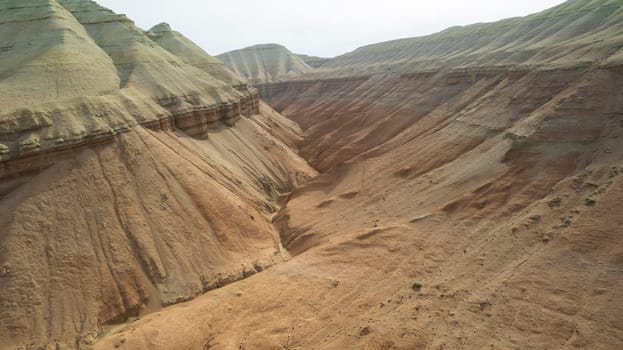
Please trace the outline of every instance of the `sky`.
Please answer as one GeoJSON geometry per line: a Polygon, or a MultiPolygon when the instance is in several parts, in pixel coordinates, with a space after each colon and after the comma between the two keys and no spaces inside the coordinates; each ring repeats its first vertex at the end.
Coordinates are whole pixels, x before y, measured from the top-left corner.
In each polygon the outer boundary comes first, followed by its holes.
{"type": "Polygon", "coordinates": [[[144,30],[162,22],[168,22],[173,29],[180,32],[213,55],[262,43],[276,43],[284,45],[294,52],[324,57],[334,57],[353,50],[361,46],[396,39],[431,34],[452,26],[495,21],[504,18],[522,16],[541,11],[564,2],[563,0],[523,0],[519,1],[481,0],[318,0],[307,1],[278,0],[95,0],[100,4],[118,13],[125,14],[144,30]]]}

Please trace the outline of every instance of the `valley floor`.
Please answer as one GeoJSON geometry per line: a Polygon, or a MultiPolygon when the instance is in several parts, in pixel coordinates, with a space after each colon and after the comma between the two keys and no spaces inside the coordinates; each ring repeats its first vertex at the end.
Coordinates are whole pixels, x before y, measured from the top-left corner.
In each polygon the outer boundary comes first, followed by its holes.
{"type": "MultiPolygon", "coordinates": [[[[623,341],[623,269],[623,219],[619,208],[623,202],[623,130],[619,125],[621,105],[603,94],[605,109],[583,112],[596,128],[574,126],[566,133],[549,126],[568,116],[575,100],[604,84],[603,75],[593,74],[556,87],[556,73],[520,77],[511,82],[505,74],[447,86],[437,85],[434,106],[425,98],[400,99],[400,93],[417,93],[417,89],[401,89],[400,81],[372,79],[363,84],[379,84],[374,99],[350,100],[347,92],[360,93],[346,82],[341,88],[307,90],[315,98],[289,98],[293,105],[279,108],[305,127],[308,139],[301,143],[303,152],[323,173],[291,193],[288,202],[274,219],[291,259],[244,280],[210,292],[190,302],[170,307],[114,330],[94,345],[96,349],[389,349],[621,349],[623,341]],[[501,111],[500,100],[525,92],[523,112],[508,104],[509,111],[501,111]],[[332,141],[336,144],[328,156],[315,158],[332,141]],[[424,117],[406,119],[409,111],[416,114],[427,104],[424,117]],[[496,111],[509,118],[502,121],[485,117],[496,111]],[[399,108],[383,101],[411,101],[399,108]],[[394,122],[406,122],[394,132],[387,131],[394,122]],[[322,131],[332,130],[332,138],[322,138],[322,131]],[[589,134],[591,142],[572,141],[585,139],[589,134]]],[[[427,90],[427,83],[409,83],[427,90]]]]}

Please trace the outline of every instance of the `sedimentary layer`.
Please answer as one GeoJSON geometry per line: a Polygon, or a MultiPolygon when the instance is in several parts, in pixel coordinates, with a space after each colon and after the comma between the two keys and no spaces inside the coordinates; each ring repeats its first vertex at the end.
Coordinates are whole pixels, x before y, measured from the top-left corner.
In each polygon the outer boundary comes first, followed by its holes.
{"type": "Polygon", "coordinates": [[[105,326],[118,323],[192,298],[213,289],[247,277],[287,258],[271,220],[284,194],[316,174],[297,154],[295,144],[300,138],[300,128],[260,102],[257,91],[223,66],[202,51],[184,37],[161,26],[146,34],[127,18],[86,0],[27,0],[0,3],[0,92],[0,174],[0,348],[81,348],[92,343],[105,326]]]}
{"type": "Polygon", "coordinates": [[[615,208],[623,201],[623,137],[622,72],[618,67],[585,71],[537,71],[484,73],[473,75],[379,76],[330,84],[331,90],[318,81],[281,108],[304,125],[308,138],[301,144],[304,153],[324,174],[292,192],[286,206],[275,219],[283,244],[294,258],[245,281],[211,292],[191,302],[145,318],[106,336],[95,347],[103,349],[108,347],[156,349],[170,346],[268,349],[282,347],[334,349],[353,348],[389,349],[573,348],[618,349],[622,343],[623,310],[616,301],[623,297],[621,219],[615,208]],[[182,319],[184,326],[169,326],[182,319]]]}
{"type": "MultiPolygon", "coordinates": [[[[4,74],[0,83],[0,89],[4,90],[0,122],[0,160],[4,162],[40,153],[44,154],[108,139],[137,125],[159,128],[176,127],[195,136],[205,136],[206,129],[218,127],[219,121],[230,125],[241,115],[258,113],[258,99],[256,90],[244,84],[242,78],[229,78],[227,83],[216,78],[205,71],[200,59],[179,58],[152,41],[125,16],[115,14],[91,1],[54,1],[34,0],[23,2],[4,2],[1,43],[4,74]]],[[[190,46],[189,41],[176,33],[175,39],[190,46]]],[[[222,79],[228,70],[222,67],[211,71],[225,72],[219,75],[222,79]]],[[[200,57],[201,52],[195,52],[195,57],[200,57]]],[[[191,57],[183,50],[184,57],[191,57]]]]}
{"type": "Polygon", "coordinates": [[[508,19],[496,22],[453,27],[433,35],[397,40],[365,46],[354,51],[337,57],[326,63],[317,73],[321,76],[348,76],[373,73],[410,73],[414,72],[493,67],[509,68],[520,67],[531,69],[538,67],[558,68],[573,67],[580,69],[593,65],[621,65],[623,38],[623,11],[618,1],[608,0],[580,0],[567,2],[548,10],[528,16],[508,19]]]}
{"type": "Polygon", "coordinates": [[[198,46],[178,32],[172,30],[170,26],[166,23],[160,23],[146,32],[148,36],[162,47],[179,57],[185,62],[192,65],[200,68],[208,73],[212,76],[231,85],[242,89],[246,89],[248,85],[247,81],[239,75],[233,72],[221,61],[211,56],[198,46]]]}
{"type": "Polygon", "coordinates": [[[301,58],[291,52],[286,48],[280,45],[274,44],[263,44],[232,51],[216,56],[222,61],[230,67],[236,73],[247,78],[254,84],[272,82],[276,82],[290,79],[304,73],[312,71],[312,68],[305,63],[301,58]]]}
{"type": "Polygon", "coordinates": [[[299,54],[296,55],[303,60],[306,64],[313,68],[318,68],[324,64],[332,59],[329,58],[299,54]]]}
{"type": "Polygon", "coordinates": [[[291,192],[286,205],[274,219],[284,245],[293,256],[291,260],[244,281],[211,292],[184,305],[175,306],[106,335],[95,348],[163,349],[173,346],[193,348],[436,349],[619,349],[623,344],[623,310],[617,301],[623,297],[623,246],[621,242],[621,217],[615,209],[623,202],[623,71],[620,64],[621,4],[617,1],[570,1],[539,14],[495,23],[456,28],[432,36],[373,45],[337,58],[296,80],[258,86],[271,105],[302,125],[306,138],[299,143],[303,155],[323,173],[317,178],[291,192]]]}

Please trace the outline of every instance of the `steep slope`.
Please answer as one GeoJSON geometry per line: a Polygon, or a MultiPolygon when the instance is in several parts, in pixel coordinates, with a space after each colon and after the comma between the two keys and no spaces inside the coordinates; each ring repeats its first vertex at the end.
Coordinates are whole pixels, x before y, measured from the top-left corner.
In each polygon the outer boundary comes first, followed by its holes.
{"type": "Polygon", "coordinates": [[[621,34],[621,2],[574,0],[540,14],[488,24],[457,28],[433,36],[369,46],[327,63],[318,71],[290,81],[258,86],[271,105],[302,125],[306,138],[300,144],[303,153],[323,174],[290,194],[287,205],[275,219],[284,245],[293,256],[291,260],[253,277],[117,329],[96,344],[96,348],[159,349],[171,348],[258,349],[290,348],[339,349],[620,349],[623,345],[623,310],[617,301],[623,298],[623,233],[617,208],[623,201],[623,69],[618,60],[621,34]]]}
{"type": "Polygon", "coordinates": [[[620,3],[605,0],[567,2],[538,14],[492,23],[450,29],[434,35],[367,46],[331,60],[320,69],[290,82],[257,85],[263,98],[305,128],[309,143],[302,145],[304,156],[323,171],[377,146],[393,137],[418,119],[433,112],[450,98],[469,86],[478,86],[482,89],[477,96],[487,100],[466,101],[451,113],[463,113],[462,108],[478,109],[486,101],[496,99],[497,104],[486,103],[485,107],[498,116],[488,121],[495,129],[505,124],[499,122],[520,119],[548,101],[587,71],[599,68],[618,73],[620,50],[623,45],[623,11],[620,3]],[[507,85],[517,82],[527,83],[522,90],[510,92],[510,100],[496,96],[487,90],[499,83],[507,85]],[[548,34],[535,36],[536,23],[542,23],[538,30],[548,34]],[[532,81],[536,85],[530,88],[526,81],[532,81]],[[526,98],[530,100],[529,105],[522,106],[526,98]],[[474,36],[479,38],[477,42],[470,41],[474,36]],[[380,120],[371,116],[383,116],[380,120]]]}
{"type": "Polygon", "coordinates": [[[186,112],[202,105],[210,105],[218,103],[227,103],[241,97],[241,93],[234,89],[231,85],[219,80],[195,66],[186,63],[179,57],[153,42],[147,35],[124,16],[117,15],[91,1],[83,0],[62,0],[58,2],[68,9],[84,26],[96,43],[105,50],[112,59],[118,71],[121,78],[122,87],[136,89],[148,94],[176,114],[186,112]]]}
{"type": "MultiPolygon", "coordinates": [[[[162,129],[171,123],[193,136],[200,136],[223,121],[232,124],[242,115],[258,112],[257,92],[253,89],[237,89],[215,78],[197,67],[187,64],[152,41],[126,17],[117,15],[91,1],[32,1],[24,2],[7,1],[1,14],[8,19],[3,23],[2,42],[6,43],[1,57],[5,65],[1,87],[6,93],[6,99],[0,108],[3,116],[0,120],[0,156],[5,160],[57,151],[76,145],[106,140],[136,124],[162,129]],[[83,117],[84,112],[98,117],[83,117]]],[[[2,171],[8,173],[25,169],[9,169],[5,166],[2,171]]]]}
{"type": "Polygon", "coordinates": [[[332,59],[328,58],[313,56],[301,54],[297,54],[297,56],[303,60],[306,64],[313,68],[318,68],[324,64],[331,60],[332,59]]]}
{"type": "Polygon", "coordinates": [[[622,28],[623,13],[619,1],[613,0],[580,0],[567,2],[549,10],[526,17],[509,19],[493,23],[476,24],[464,27],[454,27],[430,36],[397,40],[363,47],[352,52],[338,57],[323,65],[324,73],[358,74],[424,71],[446,68],[459,69],[491,67],[517,67],[532,68],[536,66],[546,66],[552,68],[575,67],[594,63],[620,65],[620,50],[623,45],[622,28]]]}
{"type": "MultiPolygon", "coordinates": [[[[80,348],[92,342],[105,325],[113,324],[195,297],[207,291],[247,277],[289,257],[270,219],[279,208],[280,196],[316,174],[296,153],[294,143],[300,140],[300,128],[260,102],[256,90],[240,83],[244,79],[231,75],[227,82],[215,78],[199,64],[212,59],[197,52],[191,61],[186,50],[179,57],[154,42],[123,15],[117,15],[89,0],[33,0],[2,2],[0,28],[2,74],[0,89],[20,98],[5,100],[0,109],[0,277],[0,348],[80,348]]],[[[190,46],[189,41],[176,33],[175,39],[190,46]]]]}
{"type": "Polygon", "coordinates": [[[216,57],[222,61],[230,67],[236,73],[249,79],[253,84],[275,82],[289,79],[312,70],[303,60],[283,46],[275,44],[263,44],[224,53],[216,57]]]}
{"type": "Polygon", "coordinates": [[[147,34],[151,39],[170,52],[181,58],[184,62],[200,68],[212,76],[233,86],[242,87],[246,87],[246,81],[226,67],[224,63],[206,53],[206,52],[194,43],[186,38],[178,32],[172,30],[167,23],[162,23],[150,29],[147,34]]]}
{"type": "Polygon", "coordinates": [[[112,61],[101,48],[96,45],[76,19],[64,8],[55,2],[41,0],[28,2],[8,1],[0,2],[0,22],[3,30],[0,36],[0,75],[0,104],[3,110],[19,107],[31,101],[44,102],[85,95],[97,96],[112,92],[118,89],[120,81],[112,61]]]}

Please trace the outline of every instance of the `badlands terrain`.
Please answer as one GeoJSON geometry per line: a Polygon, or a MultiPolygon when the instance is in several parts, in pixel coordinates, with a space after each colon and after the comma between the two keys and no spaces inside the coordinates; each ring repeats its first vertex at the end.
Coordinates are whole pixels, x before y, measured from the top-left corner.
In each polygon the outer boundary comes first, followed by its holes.
{"type": "Polygon", "coordinates": [[[221,54],[216,57],[226,64],[239,75],[245,77],[253,84],[277,82],[294,78],[302,74],[312,71],[312,67],[305,62],[306,60],[317,66],[323,59],[311,56],[299,56],[291,52],[286,48],[277,44],[260,44],[254,46],[221,54]]]}
{"type": "Polygon", "coordinates": [[[281,45],[265,44],[213,57],[164,23],[144,32],[129,19],[87,0],[6,0],[0,4],[0,349],[491,349],[623,349],[623,68],[623,2],[616,0],[573,0],[531,16],[449,29],[433,35],[370,45],[332,59],[294,55],[281,45]]]}

